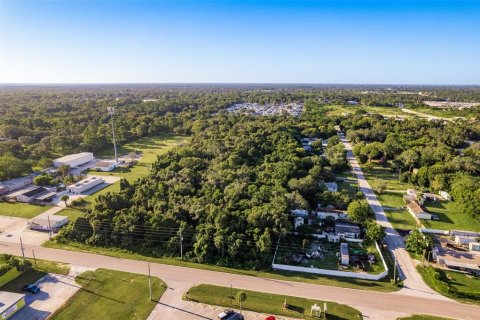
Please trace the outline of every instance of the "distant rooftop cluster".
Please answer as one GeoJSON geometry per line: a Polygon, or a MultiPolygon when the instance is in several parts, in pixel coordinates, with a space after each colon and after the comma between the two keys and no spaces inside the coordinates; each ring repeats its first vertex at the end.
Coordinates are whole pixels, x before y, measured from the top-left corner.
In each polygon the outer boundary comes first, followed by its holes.
{"type": "Polygon", "coordinates": [[[262,105],[258,103],[238,103],[231,106],[227,109],[228,112],[237,113],[243,113],[262,116],[268,116],[286,114],[293,116],[298,117],[302,114],[303,110],[303,104],[299,103],[288,103],[270,104],[266,104],[262,105]]]}

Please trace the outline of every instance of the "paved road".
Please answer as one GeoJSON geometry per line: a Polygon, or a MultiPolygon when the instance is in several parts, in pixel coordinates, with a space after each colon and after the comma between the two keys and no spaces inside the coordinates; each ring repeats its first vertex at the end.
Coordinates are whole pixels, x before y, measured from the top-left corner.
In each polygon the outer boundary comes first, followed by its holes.
{"type": "Polygon", "coordinates": [[[374,211],[377,222],[386,228],[386,241],[389,249],[395,257],[398,264],[399,274],[404,283],[404,287],[400,292],[404,294],[427,297],[445,300],[446,298],[440,295],[427,286],[416,269],[415,263],[413,262],[405,248],[405,243],[404,238],[397,233],[393,228],[391,224],[388,220],[382,207],[370,185],[366,180],[358,162],[354,156],[352,150],[352,145],[344,138],[340,137],[342,142],[347,152],[347,159],[357,177],[359,186],[370,206],[374,211]]]}
{"type": "MultiPolygon", "coordinates": [[[[435,299],[429,296],[415,296],[399,293],[388,293],[315,285],[303,283],[267,279],[241,275],[194,269],[151,263],[152,274],[164,280],[169,287],[161,300],[156,319],[205,319],[177,308],[179,296],[194,284],[204,283],[225,286],[231,286],[244,289],[333,301],[348,304],[358,309],[364,314],[366,319],[395,319],[398,315],[423,313],[459,319],[480,319],[480,307],[476,306],[461,304],[455,301],[435,299]]],[[[56,261],[93,268],[105,268],[143,274],[148,274],[147,262],[131,260],[86,253],[46,248],[33,245],[25,245],[26,256],[31,256],[33,248],[37,258],[56,261]]],[[[18,244],[7,242],[0,242],[0,252],[20,255],[20,249],[18,244]]]]}

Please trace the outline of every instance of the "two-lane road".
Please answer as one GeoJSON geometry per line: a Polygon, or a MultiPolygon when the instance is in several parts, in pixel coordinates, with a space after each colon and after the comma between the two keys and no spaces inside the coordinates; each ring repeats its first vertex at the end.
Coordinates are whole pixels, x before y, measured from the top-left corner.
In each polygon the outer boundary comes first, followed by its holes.
{"type": "Polygon", "coordinates": [[[365,178],[360,166],[357,160],[353,154],[351,143],[346,140],[342,133],[339,133],[340,138],[347,152],[347,159],[352,168],[357,178],[359,187],[364,194],[367,201],[374,212],[376,220],[379,224],[386,228],[386,241],[389,249],[396,258],[399,269],[399,274],[403,281],[404,287],[400,292],[404,294],[411,295],[428,297],[445,300],[445,298],[434,291],[426,285],[416,269],[416,266],[406,250],[404,238],[396,232],[386,216],[382,206],[378,200],[373,190],[365,178]]]}
{"type": "MultiPolygon", "coordinates": [[[[480,307],[471,305],[462,304],[446,299],[433,299],[427,296],[404,294],[400,292],[390,293],[351,289],[285,281],[196,269],[154,263],[150,263],[152,275],[156,276],[164,280],[169,287],[161,300],[154,319],[170,320],[189,319],[203,319],[193,314],[184,312],[175,308],[175,302],[189,287],[200,283],[227,286],[231,284],[235,287],[244,289],[333,301],[350,305],[358,309],[364,314],[366,319],[394,319],[399,315],[424,313],[453,318],[464,319],[480,319],[480,307]]],[[[32,248],[37,258],[62,262],[74,265],[95,268],[105,268],[129,272],[144,274],[148,273],[147,263],[142,261],[123,259],[95,254],[54,249],[25,244],[25,254],[32,257],[32,248]]],[[[0,252],[19,255],[21,253],[19,244],[8,242],[0,242],[0,252]]]]}

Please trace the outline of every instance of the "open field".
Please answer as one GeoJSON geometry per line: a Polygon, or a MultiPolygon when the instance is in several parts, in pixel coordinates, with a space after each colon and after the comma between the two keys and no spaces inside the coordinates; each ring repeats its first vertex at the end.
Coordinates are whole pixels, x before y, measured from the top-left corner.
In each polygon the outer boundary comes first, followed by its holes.
{"type": "Polygon", "coordinates": [[[465,213],[461,210],[456,202],[450,202],[442,201],[440,202],[426,202],[425,206],[430,213],[436,214],[439,216],[439,220],[425,220],[423,224],[428,228],[447,230],[464,230],[475,231],[480,232],[480,225],[479,221],[474,219],[465,213]]]}
{"type": "MultiPolygon", "coordinates": [[[[133,182],[139,178],[148,174],[151,163],[156,162],[157,156],[167,153],[168,151],[181,144],[186,142],[188,138],[183,136],[178,136],[171,134],[166,134],[154,137],[145,137],[123,145],[118,147],[118,155],[126,155],[131,152],[137,152],[143,157],[131,168],[125,168],[119,167],[110,172],[94,172],[95,175],[112,175],[126,178],[129,182],[133,182]]],[[[108,149],[96,154],[100,158],[104,157],[113,158],[113,149],[108,149]]]]}
{"type": "Polygon", "coordinates": [[[25,203],[18,203],[0,202],[0,215],[17,217],[21,218],[30,219],[51,208],[51,206],[44,206],[36,205],[25,203]]]}
{"type": "Polygon", "coordinates": [[[429,267],[423,268],[425,267],[418,266],[417,268],[423,279],[432,289],[448,297],[466,303],[480,304],[480,277],[474,277],[464,273],[429,267]]]}
{"type": "MultiPolygon", "coordinates": [[[[185,298],[202,303],[227,307],[240,308],[239,301],[236,299],[238,292],[244,292],[247,298],[242,305],[243,309],[264,313],[304,319],[315,319],[310,314],[310,309],[315,303],[323,309],[325,301],[286,296],[239,289],[202,284],[190,288],[185,298]],[[282,306],[285,301],[289,307],[283,311],[282,306]]],[[[327,309],[328,319],[362,319],[361,313],[352,307],[332,302],[327,302],[327,309]]]]}
{"type": "Polygon", "coordinates": [[[166,289],[166,285],[158,278],[152,276],[152,302],[149,298],[148,276],[104,269],[100,269],[95,271],[88,271],[83,273],[76,277],[75,281],[81,285],[82,289],[76,294],[60,309],[49,319],[76,319],[80,320],[85,319],[146,319],[153,309],[163,293],[166,289]]]}
{"type": "Polygon", "coordinates": [[[408,118],[412,116],[407,113],[403,112],[400,108],[396,107],[392,107],[362,106],[361,105],[355,106],[330,105],[329,105],[325,106],[325,108],[327,111],[327,115],[331,116],[335,115],[354,114],[356,111],[361,110],[374,114],[378,114],[386,116],[400,116],[408,118]]]}
{"type": "Polygon", "coordinates": [[[237,269],[231,268],[185,261],[178,258],[163,258],[147,256],[119,249],[112,248],[92,247],[77,243],[70,243],[68,244],[58,243],[53,240],[43,244],[44,247],[55,248],[67,250],[94,253],[109,256],[128,259],[153,262],[199,269],[254,276],[263,278],[302,282],[315,284],[349,288],[385,292],[399,291],[400,287],[393,285],[388,278],[378,281],[373,281],[340,277],[335,277],[321,276],[313,274],[306,274],[294,272],[289,272],[269,270],[258,271],[254,270],[237,269]]]}

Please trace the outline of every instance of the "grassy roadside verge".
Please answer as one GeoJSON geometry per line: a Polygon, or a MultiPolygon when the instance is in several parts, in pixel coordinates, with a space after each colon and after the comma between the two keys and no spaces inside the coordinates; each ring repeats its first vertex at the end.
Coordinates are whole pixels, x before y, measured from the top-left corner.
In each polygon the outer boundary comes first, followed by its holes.
{"type": "Polygon", "coordinates": [[[0,290],[15,292],[22,292],[22,287],[26,284],[35,282],[44,276],[48,273],[67,274],[70,269],[70,265],[51,261],[41,260],[37,259],[36,266],[33,259],[27,259],[32,263],[32,267],[28,268],[24,271],[19,271],[15,268],[11,269],[2,275],[0,277],[0,290]]]}
{"type": "Polygon", "coordinates": [[[438,269],[431,267],[424,267],[418,266],[417,269],[426,283],[428,285],[433,289],[443,295],[461,302],[480,305],[480,278],[474,277],[460,272],[456,272],[448,270],[438,269]]]}
{"type": "Polygon", "coordinates": [[[152,301],[149,297],[148,280],[148,276],[104,269],[97,269],[99,270],[85,272],[76,277],[75,281],[83,287],[63,306],[50,318],[55,320],[70,319],[84,320],[97,319],[146,319],[153,309],[166,289],[166,285],[158,278],[152,276],[152,301]]]}
{"type": "MultiPolygon", "coordinates": [[[[236,299],[238,292],[244,292],[248,298],[242,304],[242,309],[265,313],[304,319],[315,319],[310,314],[310,307],[316,303],[323,309],[325,301],[273,294],[239,289],[202,284],[190,288],[184,298],[192,301],[231,308],[240,309],[239,301],[236,299]],[[282,311],[282,304],[286,301],[289,307],[282,311]]],[[[362,319],[363,317],[359,311],[349,306],[332,302],[327,302],[327,315],[328,319],[362,319]]]]}
{"type": "Polygon", "coordinates": [[[48,210],[52,206],[44,206],[25,203],[20,203],[0,202],[0,216],[9,216],[27,219],[30,219],[48,210]]]}
{"type": "Polygon", "coordinates": [[[427,315],[419,314],[421,315],[414,315],[407,317],[398,318],[397,320],[452,320],[454,319],[448,318],[439,317],[435,316],[427,315]]]}
{"type": "Polygon", "coordinates": [[[313,284],[348,288],[364,290],[371,290],[383,292],[391,292],[399,290],[400,288],[391,284],[388,279],[380,281],[373,281],[340,277],[330,277],[310,274],[291,272],[284,272],[272,270],[256,271],[258,270],[244,270],[204,264],[186,261],[174,258],[162,258],[145,256],[140,254],[118,249],[95,247],[91,247],[81,244],[73,243],[67,244],[57,243],[53,241],[49,241],[43,244],[44,247],[98,254],[120,258],[145,261],[205,270],[237,274],[271,279],[309,283],[313,284]]]}

